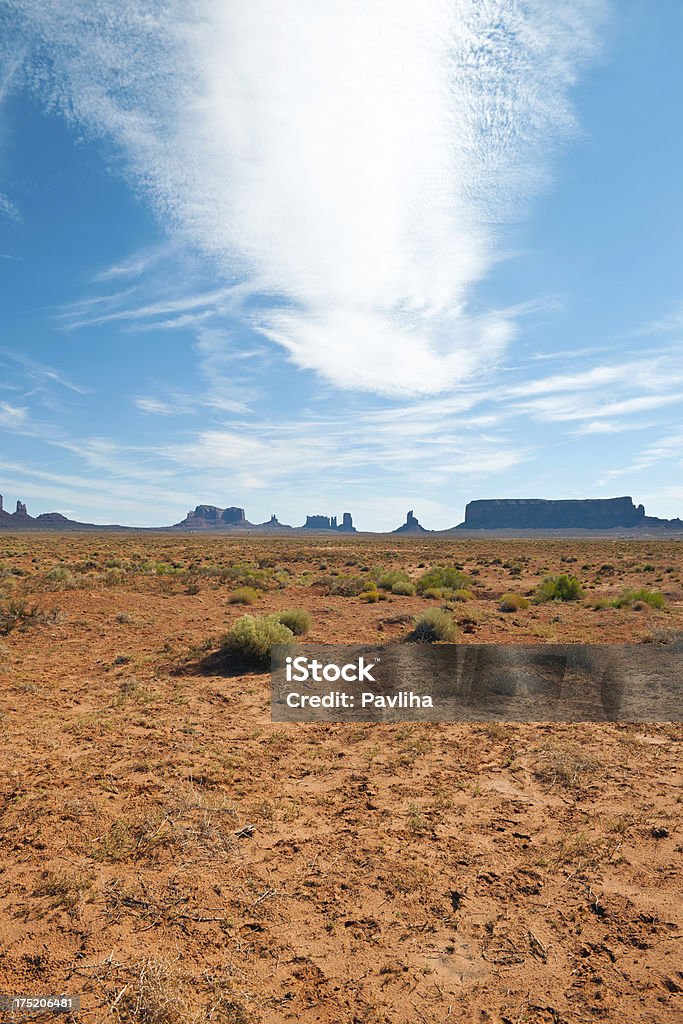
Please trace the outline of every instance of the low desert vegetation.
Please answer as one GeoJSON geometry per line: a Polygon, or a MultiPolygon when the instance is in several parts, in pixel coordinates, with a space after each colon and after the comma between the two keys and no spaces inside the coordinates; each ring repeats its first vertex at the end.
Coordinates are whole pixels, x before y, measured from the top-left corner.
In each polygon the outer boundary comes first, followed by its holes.
{"type": "Polygon", "coordinates": [[[288,628],[296,636],[304,636],[310,631],[312,624],[312,617],[309,612],[304,609],[298,608],[284,609],[277,616],[281,624],[288,628]]]}
{"type": "Polygon", "coordinates": [[[262,616],[244,615],[237,620],[228,633],[218,654],[221,660],[240,662],[261,666],[268,663],[272,645],[293,643],[294,633],[288,626],[283,624],[277,614],[262,616]]]}
{"type": "Polygon", "coordinates": [[[34,620],[37,614],[37,607],[28,605],[26,601],[13,599],[9,599],[0,604],[0,633],[7,635],[14,629],[27,625],[30,621],[34,620]]]}
{"type": "Polygon", "coordinates": [[[366,577],[359,576],[340,575],[336,577],[329,577],[321,581],[325,592],[331,596],[348,597],[356,597],[373,589],[376,589],[376,584],[371,580],[366,577]]]}
{"type": "Polygon", "coordinates": [[[574,744],[566,744],[558,741],[547,745],[540,750],[534,768],[534,775],[540,781],[567,789],[580,788],[589,779],[594,778],[598,763],[593,756],[581,747],[574,744]]]}
{"type": "Polygon", "coordinates": [[[251,606],[257,602],[260,595],[258,591],[252,587],[245,586],[238,588],[228,596],[228,604],[238,604],[251,606]]]}
{"type": "Polygon", "coordinates": [[[617,608],[629,607],[638,610],[646,606],[656,609],[660,609],[664,608],[666,602],[664,596],[661,592],[647,589],[648,588],[640,588],[638,589],[626,590],[613,601],[613,606],[617,608]]]}
{"type": "Polygon", "coordinates": [[[415,584],[409,580],[404,581],[400,580],[393,583],[391,587],[391,593],[396,596],[414,596],[416,592],[415,584]]]}
{"type": "Polygon", "coordinates": [[[382,590],[389,591],[396,594],[407,593],[415,593],[415,586],[407,573],[401,570],[391,570],[389,571],[382,571],[377,574],[371,573],[371,577],[374,578],[378,588],[382,590]]]}
{"type": "Polygon", "coordinates": [[[417,593],[429,598],[442,599],[453,597],[454,593],[459,590],[468,589],[471,585],[471,580],[466,574],[456,567],[440,566],[434,566],[421,576],[417,582],[417,593]]]}
{"type": "Polygon", "coordinates": [[[14,630],[23,631],[34,625],[56,622],[60,615],[59,610],[55,608],[48,612],[41,612],[39,607],[22,598],[9,598],[0,602],[0,634],[7,635],[14,630]]]}
{"type": "Polygon", "coordinates": [[[648,607],[658,610],[664,609],[666,605],[665,596],[659,591],[655,591],[645,588],[625,589],[620,595],[615,598],[601,597],[591,603],[591,607],[596,610],[602,610],[612,608],[629,608],[638,611],[648,607]]]}
{"type": "Polygon", "coordinates": [[[453,643],[458,639],[458,628],[451,614],[444,609],[429,609],[414,619],[413,629],[407,638],[413,642],[431,643],[436,642],[446,642],[453,643]]]}
{"type": "Polygon", "coordinates": [[[527,598],[515,593],[506,593],[501,598],[498,606],[500,611],[505,612],[512,612],[524,610],[529,608],[529,602],[527,598]]]}
{"type": "Polygon", "coordinates": [[[537,603],[555,602],[567,602],[580,600],[583,595],[583,588],[581,582],[575,577],[564,573],[556,576],[548,575],[536,590],[535,599],[537,603]]]}

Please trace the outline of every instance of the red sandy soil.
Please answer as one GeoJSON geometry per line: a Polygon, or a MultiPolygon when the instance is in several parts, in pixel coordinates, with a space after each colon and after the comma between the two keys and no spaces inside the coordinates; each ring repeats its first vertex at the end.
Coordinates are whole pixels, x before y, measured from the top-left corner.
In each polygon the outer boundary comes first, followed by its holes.
{"type": "Polygon", "coordinates": [[[678,542],[280,538],[41,534],[0,539],[0,622],[10,600],[38,607],[0,637],[0,714],[4,740],[0,763],[0,993],[81,995],[83,1010],[70,1018],[82,1024],[216,1022],[535,1024],[661,1024],[680,1019],[682,983],[680,725],[575,724],[571,725],[272,725],[268,674],[207,676],[199,662],[238,616],[303,606],[314,616],[310,640],[326,642],[397,641],[407,634],[414,615],[440,601],[396,596],[375,604],[333,594],[335,572],[353,576],[372,566],[405,569],[414,580],[433,564],[462,565],[472,579],[472,598],[452,605],[463,642],[664,642],[683,630],[683,545],[678,542]],[[500,594],[532,592],[547,573],[574,572],[586,587],[584,600],[501,613],[500,594]],[[626,588],[654,588],[666,595],[665,609],[592,608],[596,598],[615,597],[626,588]],[[230,604],[235,565],[265,573],[262,595],[252,609],[230,604]]]}

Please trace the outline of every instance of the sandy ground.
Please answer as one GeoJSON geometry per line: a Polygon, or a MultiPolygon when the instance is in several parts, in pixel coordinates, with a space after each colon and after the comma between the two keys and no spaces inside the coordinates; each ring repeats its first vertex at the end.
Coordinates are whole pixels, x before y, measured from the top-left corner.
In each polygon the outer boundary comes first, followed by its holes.
{"type": "Polygon", "coordinates": [[[81,995],[80,1023],[301,1022],[550,1024],[672,1022],[681,1015],[683,920],[681,893],[681,726],[668,724],[272,725],[268,674],[205,675],[199,664],[239,615],[304,606],[314,616],[310,639],[322,642],[397,642],[409,632],[414,614],[443,602],[399,595],[375,604],[334,594],[335,581],[375,566],[406,570],[414,579],[435,563],[461,566],[472,578],[472,598],[452,606],[464,642],[665,642],[683,629],[683,544],[671,541],[558,541],[214,537],[40,534],[0,536],[0,613],[10,600],[39,608],[0,638],[0,993],[81,995]],[[497,605],[503,592],[531,593],[548,572],[574,572],[584,583],[585,599],[502,614],[497,605]],[[592,607],[630,587],[659,589],[667,600],[664,609],[592,607]],[[261,573],[262,595],[253,609],[229,604],[228,596],[247,574],[261,573]]]}

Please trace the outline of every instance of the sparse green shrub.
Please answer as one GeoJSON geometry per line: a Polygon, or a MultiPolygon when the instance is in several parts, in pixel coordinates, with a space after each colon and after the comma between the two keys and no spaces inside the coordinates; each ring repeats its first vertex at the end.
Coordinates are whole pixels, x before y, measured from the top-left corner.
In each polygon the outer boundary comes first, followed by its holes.
{"type": "Polygon", "coordinates": [[[255,604],[259,597],[258,591],[251,587],[244,586],[238,588],[228,596],[228,603],[232,604],[251,605],[255,604]]]}
{"type": "Polygon", "coordinates": [[[0,633],[7,635],[15,628],[24,629],[30,624],[39,620],[39,611],[36,605],[31,606],[24,600],[10,599],[0,604],[0,633]]]}
{"type": "Polygon", "coordinates": [[[167,562],[156,560],[148,560],[142,564],[142,571],[151,575],[167,576],[174,575],[179,575],[182,571],[179,567],[167,562]]]}
{"type": "Polygon", "coordinates": [[[281,624],[287,627],[296,636],[304,636],[309,632],[312,625],[312,618],[309,612],[304,609],[287,609],[277,614],[281,624]]]}
{"type": "Polygon", "coordinates": [[[110,568],[104,576],[104,582],[105,586],[114,586],[122,584],[125,580],[126,574],[125,570],[121,568],[110,568]]]}
{"type": "Polygon", "coordinates": [[[236,621],[227,635],[219,654],[220,658],[262,665],[268,663],[271,647],[276,644],[293,643],[294,637],[292,630],[280,622],[277,615],[268,615],[259,617],[244,615],[236,621]]]}
{"type": "Polygon", "coordinates": [[[385,601],[388,599],[388,595],[383,591],[375,589],[373,590],[369,590],[359,595],[359,599],[367,603],[376,603],[381,601],[385,601]]]}
{"type": "Polygon", "coordinates": [[[68,588],[74,582],[74,577],[67,567],[62,565],[55,565],[47,574],[47,580],[51,583],[56,583],[68,588]]]}
{"type": "Polygon", "coordinates": [[[631,607],[637,610],[642,607],[647,606],[657,609],[662,609],[665,605],[665,597],[661,592],[650,590],[646,588],[631,590],[626,590],[617,598],[613,602],[613,606],[617,608],[631,607]]]}
{"type": "Polygon", "coordinates": [[[391,593],[398,596],[411,596],[415,595],[416,589],[415,585],[411,580],[402,581],[400,580],[393,583],[391,587],[391,593]]]}
{"type": "Polygon", "coordinates": [[[441,590],[440,597],[452,596],[443,592],[469,588],[471,584],[470,578],[456,567],[436,566],[430,569],[420,577],[417,583],[417,592],[424,595],[427,590],[441,590]]]}
{"type": "Polygon", "coordinates": [[[414,642],[432,643],[437,641],[450,642],[456,642],[458,635],[457,626],[452,617],[446,610],[433,608],[426,611],[414,618],[414,627],[408,639],[414,642]]]}
{"type": "Polygon", "coordinates": [[[403,570],[394,570],[386,571],[380,570],[376,577],[371,574],[380,589],[392,592],[395,585],[412,585],[410,578],[403,570]]]}
{"type": "Polygon", "coordinates": [[[473,592],[468,589],[462,588],[463,589],[458,589],[453,592],[452,597],[453,600],[463,602],[468,601],[474,598],[473,592]]]}
{"type": "Polygon", "coordinates": [[[513,612],[529,608],[529,601],[523,596],[513,593],[506,593],[501,598],[499,605],[499,610],[503,612],[513,612]]]}
{"type": "Polygon", "coordinates": [[[196,569],[196,574],[200,577],[213,579],[222,584],[230,584],[251,587],[258,590],[267,590],[275,575],[273,568],[260,568],[247,564],[237,564],[226,566],[222,566],[214,564],[209,564],[196,569]]]}
{"type": "Polygon", "coordinates": [[[53,581],[60,582],[66,581],[69,578],[70,574],[69,570],[63,565],[55,565],[47,574],[47,578],[53,581]]]}
{"type": "Polygon", "coordinates": [[[375,582],[364,577],[356,576],[341,575],[335,578],[325,581],[326,592],[331,596],[352,597],[356,597],[363,593],[376,589],[375,582]]]}
{"type": "Polygon", "coordinates": [[[538,604],[553,601],[560,601],[564,602],[578,600],[582,597],[583,593],[582,585],[576,577],[564,573],[557,576],[549,576],[541,583],[537,589],[535,598],[538,604]]]}

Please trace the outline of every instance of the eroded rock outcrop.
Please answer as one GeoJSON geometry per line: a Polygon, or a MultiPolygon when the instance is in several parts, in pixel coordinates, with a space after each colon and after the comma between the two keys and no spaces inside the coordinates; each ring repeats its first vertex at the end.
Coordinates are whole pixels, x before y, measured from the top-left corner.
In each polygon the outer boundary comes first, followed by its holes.
{"type": "Polygon", "coordinates": [[[256,525],[256,529],[261,530],[289,530],[293,529],[290,525],[281,523],[275,514],[273,514],[268,522],[256,525]]]}
{"type": "Polygon", "coordinates": [[[392,532],[397,533],[420,533],[427,532],[424,527],[421,526],[418,520],[415,516],[413,510],[407,512],[406,522],[392,532]]]}

